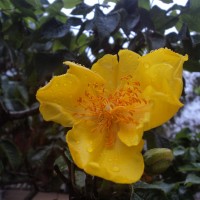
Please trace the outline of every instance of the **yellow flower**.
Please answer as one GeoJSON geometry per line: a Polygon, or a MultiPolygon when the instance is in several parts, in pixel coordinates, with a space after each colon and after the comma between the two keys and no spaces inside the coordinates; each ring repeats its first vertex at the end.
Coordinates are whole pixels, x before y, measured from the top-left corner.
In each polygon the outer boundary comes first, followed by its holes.
{"type": "Polygon", "coordinates": [[[95,63],[90,70],[72,62],[64,62],[70,67],[66,74],[53,77],[51,81],[45,86],[39,89],[37,93],[37,98],[40,103],[40,110],[45,120],[57,122],[66,127],[72,127],[66,137],[71,154],[75,163],[89,174],[119,183],[132,183],[138,181],[143,173],[144,167],[143,157],[141,153],[143,146],[143,132],[162,124],[171,118],[178,110],[183,105],[179,100],[182,90],[182,70],[183,62],[187,60],[187,56],[183,56],[173,52],[171,50],[163,48],[152,52],[142,57],[134,52],[127,50],[121,50],[118,55],[106,55],[95,63]]]}

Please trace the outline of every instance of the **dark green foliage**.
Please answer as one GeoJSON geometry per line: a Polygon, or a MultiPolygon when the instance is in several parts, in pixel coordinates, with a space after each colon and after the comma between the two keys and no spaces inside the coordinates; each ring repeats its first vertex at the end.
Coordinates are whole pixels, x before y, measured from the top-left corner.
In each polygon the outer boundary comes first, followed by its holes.
{"type": "Polygon", "coordinates": [[[21,162],[21,156],[19,150],[12,141],[6,140],[7,139],[2,139],[1,138],[0,143],[1,164],[5,166],[5,163],[3,162],[7,162],[10,166],[13,169],[17,169],[19,166],[21,162]]]}
{"type": "MultiPolygon", "coordinates": [[[[51,4],[46,0],[0,0],[0,176],[0,187],[15,183],[24,182],[29,183],[34,190],[58,191],[62,182],[66,183],[69,191],[78,199],[82,198],[89,199],[130,199],[134,200],[151,199],[192,199],[194,194],[198,191],[200,182],[200,157],[199,135],[184,131],[178,134],[174,142],[169,142],[167,138],[158,136],[164,130],[160,129],[152,130],[153,133],[145,134],[148,148],[161,147],[173,148],[175,157],[174,164],[160,179],[156,177],[151,184],[142,182],[133,186],[119,185],[104,181],[100,179],[88,176],[74,166],[66,146],[65,137],[66,129],[52,123],[44,122],[39,114],[38,107],[35,97],[36,90],[45,84],[54,75],[65,73],[68,68],[61,63],[67,60],[74,61],[89,68],[98,58],[107,53],[116,54],[121,48],[127,48],[142,55],[152,50],[162,47],[167,47],[179,53],[189,55],[189,60],[183,67],[191,72],[200,71],[200,27],[199,0],[189,0],[185,6],[175,5],[166,10],[157,6],[152,6],[148,0],[105,0],[103,5],[97,4],[91,7],[80,0],[56,0],[51,4]],[[103,10],[108,8],[107,2],[115,2],[116,6],[106,15],[103,10]],[[66,16],[61,10],[63,8],[72,8],[70,15],[66,16]],[[177,32],[166,33],[167,28],[177,27],[177,32]],[[88,19],[87,14],[94,14],[94,18],[88,19]]],[[[161,0],[168,5],[172,0],[161,0]]],[[[199,95],[199,87],[194,91],[199,95]]]]}

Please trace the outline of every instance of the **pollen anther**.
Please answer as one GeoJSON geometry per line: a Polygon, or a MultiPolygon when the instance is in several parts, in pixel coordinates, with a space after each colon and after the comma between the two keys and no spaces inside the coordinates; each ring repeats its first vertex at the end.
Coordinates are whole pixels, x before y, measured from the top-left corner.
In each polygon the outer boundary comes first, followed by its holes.
{"type": "Polygon", "coordinates": [[[84,91],[82,96],[77,99],[77,104],[83,109],[75,114],[76,116],[86,120],[94,120],[97,125],[93,130],[93,132],[107,132],[106,146],[112,146],[112,145],[116,139],[116,131],[117,127],[116,124],[127,124],[131,123],[137,125],[141,122],[140,118],[142,118],[144,113],[142,113],[147,111],[143,108],[149,103],[142,95],[140,88],[140,82],[138,81],[134,82],[131,75],[121,78],[126,83],[117,88],[112,94],[107,95],[106,91],[106,87],[104,85],[100,85],[96,83],[92,84],[88,84],[88,88],[84,91]]]}

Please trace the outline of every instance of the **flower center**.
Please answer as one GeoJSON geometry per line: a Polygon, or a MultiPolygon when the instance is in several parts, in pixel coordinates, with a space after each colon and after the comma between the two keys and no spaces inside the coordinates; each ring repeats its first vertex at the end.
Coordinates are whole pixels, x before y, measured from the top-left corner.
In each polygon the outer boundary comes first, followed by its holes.
{"type": "Polygon", "coordinates": [[[75,115],[77,118],[85,120],[93,120],[97,126],[94,129],[94,131],[106,132],[107,137],[106,142],[107,146],[112,146],[116,138],[116,133],[118,128],[120,124],[127,124],[131,123],[137,125],[143,123],[144,114],[148,111],[147,106],[148,102],[142,96],[140,88],[140,82],[134,82],[131,76],[121,78],[121,83],[117,89],[111,93],[107,91],[104,85],[96,84],[88,84],[88,88],[87,88],[82,96],[77,99],[78,106],[80,109],[75,115]]]}

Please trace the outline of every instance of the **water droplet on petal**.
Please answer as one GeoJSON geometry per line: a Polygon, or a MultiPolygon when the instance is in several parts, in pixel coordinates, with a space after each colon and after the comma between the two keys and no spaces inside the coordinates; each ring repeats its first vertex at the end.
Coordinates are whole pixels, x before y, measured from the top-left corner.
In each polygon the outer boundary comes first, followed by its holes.
{"type": "Polygon", "coordinates": [[[149,64],[146,64],[144,65],[147,70],[149,68],[149,64]]]}
{"type": "Polygon", "coordinates": [[[112,170],[115,172],[119,172],[120,171],[119,167],[115,166],[114,166],[112,170]]]}
{"type": "Polygon", "coordinates": [[[91,147],[90,147],[86,150],[90,153],[93,152],[93,148],[91,147]]]}

